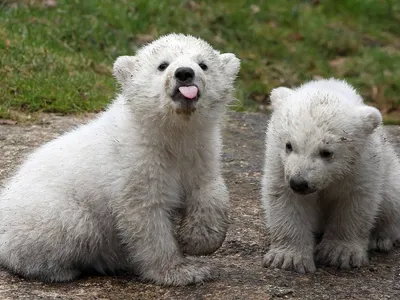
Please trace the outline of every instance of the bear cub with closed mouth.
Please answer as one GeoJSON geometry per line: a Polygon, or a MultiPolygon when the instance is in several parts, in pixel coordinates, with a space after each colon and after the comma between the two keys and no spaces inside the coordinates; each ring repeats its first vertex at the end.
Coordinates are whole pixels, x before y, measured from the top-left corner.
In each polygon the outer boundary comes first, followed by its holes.
{"type": "Polygon", "coordinates": [[[263,180],[262,201],[265,212],[266,222],[271,238],[271,245],[263,260],[264,266],[296,271],[302,273],[316,271],[314,259],[322,264],[343,268],[360,267],[368,263],[368,250],[390,251],[400,235],[400,162],[381,125],[382,117],[378,109],[365,105],[360,95],[346,82],[334,79],[309,82],[295,89],[280,87],[273,90],[270,98],[274,110],[268,126],[266,141],[266,153],[263,180]],[[320,237],[320,243],[315,241],[320,237]]]}

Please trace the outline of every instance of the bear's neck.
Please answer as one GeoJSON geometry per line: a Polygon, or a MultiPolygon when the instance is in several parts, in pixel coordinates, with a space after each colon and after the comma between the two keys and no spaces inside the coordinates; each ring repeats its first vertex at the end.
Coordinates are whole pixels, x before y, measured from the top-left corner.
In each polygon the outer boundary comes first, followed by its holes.
{"type": "Polygon", "coordinates": [[[112,123],[122,131],[132,133],[134,139],[138,139],[143,141],[143,143],[149,143],[154,145],[165,146],[169,148],[177,146],[182,147],[199,144],[207,144],[212,136],[219,140],[220,132],[220,124],[224,111],[214,111],[203,115],[200,111],[196,111],[190,115],[184,115],[171,111],[167,113],[155,112],[151,114],[142,114],[130,108],[131,106],[120,96],[109,108],[105,113],[108,117],[113,119],[112,123]]]}

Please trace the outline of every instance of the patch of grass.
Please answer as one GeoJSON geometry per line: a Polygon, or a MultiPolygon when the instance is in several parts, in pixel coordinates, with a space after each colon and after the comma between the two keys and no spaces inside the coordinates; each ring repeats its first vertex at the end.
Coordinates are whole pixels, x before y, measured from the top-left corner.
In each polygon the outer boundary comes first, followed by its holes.
{"type": "Polygon", "coordinates": [[[390,123],[400,123],[400,39],[398,25],[400,21],[400,3],[395,0],[354,0],[332,1],[303,0],[213,1],[209,0],[195,1],[121,0],[117,1],[73,0],[30,0],[21,1],[0,1],[0,118],[13,118],[15,112],[29,114],[39,111],[65,113],[91,112],[101,110],[116,93],[116,84],[110,73],[113,62],[119,55],[132,54],[144,43],[163,34],[174,32],[189,33],[203,38],[222,51],[235,53],[242,59],[242,67],[238,82],[237,102],[233,103],[233,109],[244,111],[258,111],[268,109],[268,95],[271,89],[280,85],[293,86],[314,78],[335,76],[346,79],[356,87],[368,102],[378,107],[390,123]]]}

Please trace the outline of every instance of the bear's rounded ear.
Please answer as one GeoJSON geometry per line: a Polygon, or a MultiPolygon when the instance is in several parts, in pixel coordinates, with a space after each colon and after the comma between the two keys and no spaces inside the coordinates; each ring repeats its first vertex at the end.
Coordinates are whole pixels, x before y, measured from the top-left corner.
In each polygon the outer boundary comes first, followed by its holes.
{"type": "Polygon", "coordinates": [[[114,64],[113,70],[113,74],[114,76],[120,84],[123,84],[131,75],[135,67],[136,61],[134,56],[122,56],[118,57],[114,64]]]}
{"type": "Polygon", "coordinates": [[[361,123],[362,129],[365,133],[370,134],[380,125],[382,124],[382,116],[380,112],[377,108],[370,106],[361,106],[359,109],[362,121],[361,123]]]}
{"type": "Polygon", "coordinates": [[[224,53],[219,55],[220,59],[222,63],[222,66],[225,74],[233,79],[236,77],[240,69],[240,60],[232,53],[224,53]]]}
{"type": "Polygon", "coordinates": [[[275,109],[281,105],[281,104],[287,100],[287,99],[293,92],[294,91],[289,88],[285,87],[280,87],[273,89],[270,94],[270,99],[273,109],[275,109]]]}

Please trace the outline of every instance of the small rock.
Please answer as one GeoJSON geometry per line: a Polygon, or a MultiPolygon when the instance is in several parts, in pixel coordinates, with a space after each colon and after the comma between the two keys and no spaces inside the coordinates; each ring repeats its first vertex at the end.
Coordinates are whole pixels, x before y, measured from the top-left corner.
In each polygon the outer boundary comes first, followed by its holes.
{"type": "Polygon", "coordinates": [[[277,288],[272,291],[271,291],[273,296],[281,298],[281,297],[285,297],[285,296],[294,294],[294,290],[293,289],[281,288],[277,288]]]}
{"type": "Polygon", "coordinates": [[[17,124],[17,122],[13,120],[5,119],[0,119],[0,125],[13,125],[17,124]]]}

